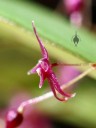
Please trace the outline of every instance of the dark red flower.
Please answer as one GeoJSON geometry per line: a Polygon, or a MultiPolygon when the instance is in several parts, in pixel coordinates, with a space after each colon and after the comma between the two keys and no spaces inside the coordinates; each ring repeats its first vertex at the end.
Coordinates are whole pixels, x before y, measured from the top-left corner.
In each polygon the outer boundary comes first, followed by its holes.
{"type": "Polygon", "coordinates": [[[2,120],[2,125],[0,123],[0,125],[3,128],[18,128],[16,127],[21,128],[39,128],[37,127],[42,128],[51,128],[51,123],[49,117],[42,112],[37,109],[34,105],[31,105],[27,104],[28,98],[29,100],[29,94],[28,96],[26,92],[22,93],[21,91],[20,94],[17,95],[11,99],[11,102],[8,110],[4,110],[4,111],[8,111],[6,117],[6,124],[4,124],[3,123],[3,118],[0,119],[1,122],[2,120]],[[23,103],[26,102],[26,107],[24,106],[21,107],[21,109],[19,109],[22,103],[23,103]],[[6,125],[6,127],[4,126],[6,125]]]}
{"type": "Polygon", "coordinates": [[[84,0],[64,0],[65,8],[67,13],[70,14],[75,13],[73,12],[78,12],[82,10],[84,6],[84,0]]]}
{"type": "Polygon", "coordinates": [[[19,112],[15,110],[11,110],[7,113],[6,120],[6,128],[15,128],[21,124],[23,120],[23,117],[22,113],[19,112]]]}

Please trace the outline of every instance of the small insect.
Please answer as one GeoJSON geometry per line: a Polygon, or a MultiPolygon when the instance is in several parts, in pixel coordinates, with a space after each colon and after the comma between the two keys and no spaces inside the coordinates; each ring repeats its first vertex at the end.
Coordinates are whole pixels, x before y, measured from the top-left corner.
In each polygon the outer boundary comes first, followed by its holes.
{"type": "Polygon", "coordinates": [[[77,46],[80,40],[79,36],[77,35],[77,31],[73,37],[73,40],[72,41],[74,42],[75,46],[77,46]]]}

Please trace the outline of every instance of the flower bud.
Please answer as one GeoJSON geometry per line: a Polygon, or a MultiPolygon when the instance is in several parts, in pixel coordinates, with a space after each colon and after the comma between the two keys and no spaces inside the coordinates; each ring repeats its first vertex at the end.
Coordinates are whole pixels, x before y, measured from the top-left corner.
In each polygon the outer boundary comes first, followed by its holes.
{"type": "Polygon", "coordinates": [[[6,120],[6,128],[15,128],[21,124],[23,120],[23,117],[22,113],[19,112],[15,110],[11,110],[7,113],[6,120]]]}

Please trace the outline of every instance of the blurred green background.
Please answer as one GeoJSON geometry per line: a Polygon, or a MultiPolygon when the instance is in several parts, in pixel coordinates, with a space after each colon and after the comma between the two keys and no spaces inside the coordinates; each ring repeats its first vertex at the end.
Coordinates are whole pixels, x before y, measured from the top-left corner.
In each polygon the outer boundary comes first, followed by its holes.
{"type": "MultiPolygon", "coordinates": [[[[49,90],[48,84],[46,81],[42,89],[38,89],[39,78],[37,75],[27,76],[27,71],[34,66],[41,57],[40,49],[37,41],[34,35],[32,30],[31,21],[34,20],[36,25],[37,30],[44,43],[45,46],[49,53],[52,62],[58,61],[62,62],[71,63],[96,62],[96,38],[89,30],[82,27],[78,29],[78,33],[80,37],[81,41],[79,42],[78,47],[75,47],[73,41],[72,43],[72,38],[77,28],[72,26],[67,19],[59,13],[40,4],[33,2],[24,1],[8,0],[1,0],[0,3],[0,106],[2,111],[7,107],[10,101],[13,97],[19,93],[24,91],[29,93],[33,97],[38,96],[43,94],[49,90]]],[[[54,128],[64,127],[96,128],[96,71],[90,73],[87,77],[78,82],[78,85],[74,91],[77,92],[76,98],[72,99],[66,103],[62,103],[58,101],[54,98],[49,99],[43,102],[38,104],[38,109],[44,113],[46,113],[54,123],[54,128]]],[[[78,70],[83,71],[89,67],[79,67],[78,70]]]]}

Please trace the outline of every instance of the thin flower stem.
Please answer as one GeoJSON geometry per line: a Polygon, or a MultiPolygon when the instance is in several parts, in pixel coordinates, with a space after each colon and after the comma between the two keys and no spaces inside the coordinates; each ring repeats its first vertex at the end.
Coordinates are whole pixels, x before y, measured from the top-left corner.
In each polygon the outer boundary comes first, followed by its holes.
{"type": "Polygon", "coordinates": [[[95,64],[96,63],[82,63],[76,64],[72,64],[68,63],[70,64],[66,63],[54,63],[53,62],[52,67],[57,66],[91,66],[95,64]]]}
{"type": "MultiPolygon", "coordinates": [[[[54,96],[53,92],[51,91],[47,93],[38,97],[36,97],[32,99],[30,99],[26,101],[22,102],[18,108],[18,112],[22,112],[21,113],[24,111],[25,107],[29,105],[38,103],[50,98],[54,96]]],[[[61,86],[61,87],[64,91],[65,88],[67,88],[75,83],[84,77],[92,71],[96,69],[93,67],[91,67],[89,68],[78,76],[67,83],[61,86]]]]}
{"type": "Polygon", "coordinates": [[[63,85],[62,84],[62,89],[68,88],[70,86],[78,81],[84,77],[92,71],[96,69],[93,67],[91,67],[89,68],[85,71],[73,79],[67,83],[63,85]]]}

